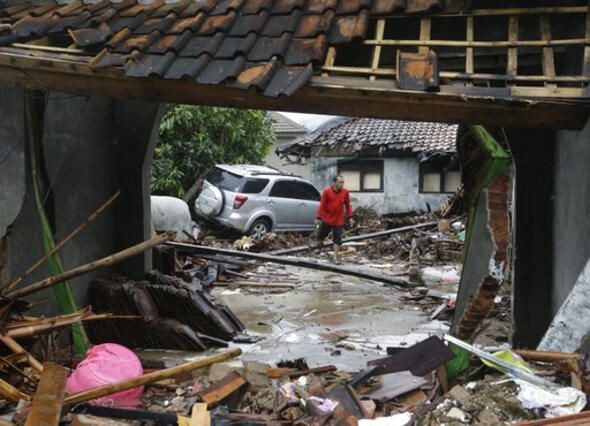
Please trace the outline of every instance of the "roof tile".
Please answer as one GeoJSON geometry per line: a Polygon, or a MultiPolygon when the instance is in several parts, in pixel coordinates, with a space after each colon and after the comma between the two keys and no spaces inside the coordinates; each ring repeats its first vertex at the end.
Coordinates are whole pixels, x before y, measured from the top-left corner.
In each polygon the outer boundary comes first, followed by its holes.
{"type": "Polygon", "coordinates": [[[75,15],[63,18],[58,20],[56,24],[49,30],[49,33],[59,33],[69,29],[75,29],[80,27],[80,25],[87,21],[91,16],[90,12],[86,11],[78,15],[75,15]]]}
{"type": "Polygon", "coordinates": [[[224,37],[222,33],[218,33],[213,36],[193,37],[189,40],[181,51],[179,56],[184,57],[197,57],[205,53],[211,55],[215,54],[222,42],[224,37]]]}
{"type": "Polygon", "coordinates": [[[113,49],[119,46],[122,42],[133,34],[133,32],[128,28],[124,28],[116,33],[105,45],[111,49],[113,49]]]}
{"type": "Polygon", "coordinates": [[[263,10],[270,10],[273,2],[273,0],[246,0],[240,11],[241,11],[242,15],[256,14],[263,10]]]}
{"type": "Polygon", "coordinates": [[[328,33],[335,14],[332,10],[327,10],[324,14],[320,15],[307,15],[303,16],[299,23],[298,29],[295,34],[296,37],[314,37],[320,33],[328,33]]]}
{"type": "Polygon", "coordinates": [[[305,4],[305,0],[275,0],[272,10],[272,14],[287,14],[292,12],[294,8],[303,9],[305,4]]]}
{"type": "Polygon", "coordinates": [[[284,61],[286,65],[305,65],[311,63],[322,63],[328,47],[327,37],[322,34],[312,39],[293,39],[288,48],[284,61]]]}
{"type": "Polygon", "coordinates": [[[182,18],[195,16],[198,12],[207,12],[215,5],[215,0],[208,0],[204,1],[196,2],[191,2],[189,6],[182,11],[179,16],[182,18]]]}
{"type": "Polygon", "coordinates": [[[215,6],[209,13],[211,16],[218,15],[222,15],[227,14],[228,11],[232,10],[236,10],[240,7],[244,0],[219,0],[215,6]]]}
{"type": "Polygon", "coordinates": [[[371,10],[372,13],[382,15],[402,12],[405,8],[406,0],[373,0],[373,4],[371,10]]]}
{"type": "Polygon", "coordinates": [[[252,48],[257,38],[256,34],[252,33],[245,37],[226,37],[223,41],[220,47],[215,55],[215,59],[228,59],[233,58],[238,55],[246,56],[252,48]]]}
{"type": "Polygon", "coordinates": [[[52,27],[56,24],[56,21],[51,19],[51,17],[43,16],[37,17],[29,16],[25,16],[13,25],[13,30],[19,38],[27,38],[35,35],[40,36],[44,34],[52,27]]]}
{"type": "Polygon", "coordinates": [[[363,9],[358,15],[354,15],[336,16],[329,35],[330,44],[338,44],[351,42],[352,40],[364,38],[368,29],[369,17],[369,12],[363,9]]]}
{"type": "Polygon", "coordinates": [[[57,9],[57,4],[52,2],[48,2],[30,10],[29,14],[34,17],[37,17],[42,16],[51,11],[55,9],[57,9]]]}
{"type": "Polygon", "coordinates": [[[313,74],[313,69],[311,65],[308,65],[304,67],[290,67],[282,66],[277,69],[264,92],[264,96],[275,97],[282,95],[290,96],[307,83],[313,74]]]}
{"type": "Polygon", "coordinates": [[[162,33],[164,32],[174,24],[176,20],[176,15],[172,13],[163,18],[151,18],[144,21],[140,27],[135,30],[135,34],[148,34],[156,30],[162,33]]]}
{"type": "Polygon", "coordinates": [[[137,50],[142,51],[150,45],[158,38],[158,32],[154,32],[150,34],[138,35],[134,35],[128,38],[121,43],[118,47],[113,50],[114,53],[121,53],[125,54],[129,53],[133,50],[137,50]]]}
{"type": "Polygon", "coordinates": [[[125,17],[135,16],[142,13],[149,15],[157,9],[163,4],[163,0],[154,0],[149,3],[137,3],[130,7],[123,9],[119,14],[120,16],[125,17]]]}
{"type": "Polygon", "coordinates": [[[286,50],[292,37],[290,33],[285,33],[279,37],[259,37],[256,42],[252,50],[248,56],[248,60],[253,62],[266,61],[270,60],[274,56],[282,56],[286,50]]]}
{"type": "Polygon", "coordinates": [[[210,16],[205,19],[197,33],[200,35],[204,35],[213,34],[219,31],[224,32],[228,31],[231,27],[237,15],[236,11],[232,11],[224,15],[210,16]]]}
{"type": "Polygon", "coordinates": [[[414,13],[422,13],[426,12],[442,10],[443,6],[442,0],[407,0],[405,11],[407,14],[414,13]]]}
{"type": "Polygon", "coordinates": [[[205,19],[205,14],[201,12],[196,15],[192,17],[188,17],[177,20],[170,28],[166,30],[166,34],[180,34],[187,30],[191,30],[194,34],[200,28],[205,19]]]}
{"type": "Polygon", "coordinates": [[[246,90],[255,87],[260,90],[263,90],[268,84],[279,64],[279,62],[276,58],[272,58],[270,61],[262,63],[246,63],[242,71],[238,76],[236,80],[227,85],[230,87],[246,90]]]}
{"type": "Polygon", "coordinates": [[[306,12],[308,13],[321,14],[325,12],[326,10],[330,9],[335,10],[338,4],[338,0],[310,0],[307,7],[306,12]]]}
{"type": "Polygon", "coordinates": [[[228,34],[231,36],[245,36],[250,33],[253,32],[259,33],[265,25],[269,15],[268,11],[263,10],[260,13],[251,15],[241,15],[232,26],[228,34]]]}
{"type": "Polygon", "coordinates": [[[354,14],[358,13],[361,9],[366,8],[368,9],[371,5],[371,0],[347,0],[345,1],[340,1],[336,11],[337,14],[354,14]]]}
{"type": "Polygon", "coordinates": [[[194,36],[191,31],[187,30],[179,36],[175,35],[171,35],[163,36],[150,45],[147,49],[147,53],[152,53],[163,54],[169,51],[173,51],[179,53],[190,39],[194,36]]]}
{"type": "Polygon", "coordinates": [[[295,9],[292,13],[284,15],[272,15],[268,20],[262,31],[262,35],[271,37],[275,37],[279,36],[285,32],[294,32],[299,22],[302,13],[299,9],[295,9]]]}
{"type": "MultiPolygon", "coordinates": [[[[83,4],[81,0],[75,0],[65,5],[60,7],[53,12],[61,16],[71,16],[77,14],[79,9],[81,8],[83,4]]],[[[2,12],[0,10],[0,16],[2,16],[2,12]]]]}
{"type": "Polygon", "coordinates": [[[204,70],[200,72],[197,78],[197,82],[201,84],[220,84],[228,80],[235,79],[237,75],[239,75],[243,67],[245,61],[244,57],[238,57],[232,60],[214,60],[208,63],[208,64],[204,70]]]}
{"type": "Polygon", "coordinates": [[[29,8],[30,10],[30,5],[26,3],[22,3],[24,4],[19,4],[9,7],[7,7],[0,9],[0,17],[15,17],[17,14],[22,13],[28,13],[29,8]]]}
{"type": "Polygon", "coordinates": [[[180,79],[186,77],[195,78],[205,67],[210,59],[209,55],[204,54],[196,58],[177,58],[168,70],[165,76],[168,79],[180,79]]]}
{"type": "Polygon", "coordinates": [[[175,3],[166,3],[160,7],[150,15],[151,18],[166,17],[169,13],[173,13],[179,15],[191,4],[191,0],[181,0],[175,3]]]}
{"type": "Polygon", "coordinates": [[[125,67],[127,75],[131,77],[148,77],[152,75],[163,76],[174,61],[175,57],[174,53],[170,52],[164,55],[146,54],[139,59],[140,60],[128,62],[125,67]]]}
{"type": "Polygon", "coordinates": [[[123,29],[126,28],[133,30],[142,24],[143,21],[148,18],[146,14],[139,14],[139,15],[128,17],[116,17],[108,22],[108,24],[114,32],[118,32],[123,29]]]}
{"type": "Polygon", "coordinates": [[[103,23],[97,28],[89,28],[70,31],[70,34],[77,46],[82,47],[90,46],[96,44],[105,42],[112,33],[112,31],[108,25],[103,23]]]}

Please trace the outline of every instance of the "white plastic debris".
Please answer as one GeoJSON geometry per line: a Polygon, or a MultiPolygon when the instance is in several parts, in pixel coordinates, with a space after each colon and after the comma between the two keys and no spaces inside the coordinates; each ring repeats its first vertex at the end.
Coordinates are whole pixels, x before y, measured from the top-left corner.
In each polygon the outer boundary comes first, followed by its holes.
{"type": "Polygon", "coordinates": [[[469,420],[469,416],[464,412],[458,408],[457,407],[453,407],[445,416],[456,420],[462,422],[466,422],[469,420]]]}
{"type": "Polygon", "coordinates": [[[374,419],[362,419],[358,421],[358,426],[405,426],[411,424],[412,420],[412,413],[406,412],[387,417],[382,417],[374,419]]]}
{"type": "Polygon", "coordinates": [[[446,266],[441,267],[427,267],[422,270],[422,278],[425,283],[434,283],[455,284],[459,283],[460,279],[460,273],[457,268],[446,266]]]}
{"type": "Polygon", "coordinates": [[[546,410],[546,417],[557,417],[579,413],[586,406],[586,395],[581,391],[572,387],[567,387],[553,388],[549,389],[535,385],[524,380],[514,379],[515,383],[519,386],[520,390],[517,398],[522,402],[524,408],[531,409],[538,408],[542,408],[546,410]]]}

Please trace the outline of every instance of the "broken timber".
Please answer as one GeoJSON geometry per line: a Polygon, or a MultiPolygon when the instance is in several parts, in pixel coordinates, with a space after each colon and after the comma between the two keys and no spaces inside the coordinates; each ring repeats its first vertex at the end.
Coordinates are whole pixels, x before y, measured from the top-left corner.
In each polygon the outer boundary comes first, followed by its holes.
{"type": "MultiPolygon", "coordinates": [[[[346,238],[342,239],[342,243],[360,241],[368,239],[391,235],[397,233],[437,225],[437,222],[428,222],[424,223],[390,229],[346,238]]],[[[278,250],[268,253],[274,255],[280,255],[298,253],[314,249],[318,246],[312,245],[304,245],[306,246],[301,246],[278,250]]],[[[319,248],[327,247],[333,244],[322,242],[319,248]]]]}
{"type": "Polygon", "coordinates": [[[168,232],[154,237],[141,243],[123,250],[114,254],[77,267],[57,275],[43,280],[20,289],[7,292],[5,296],[9,298],[18,298],[25,297],[36,292],[55,285],[59,283],[84,274],[95,270],[104,266],[110,266],[128,258],[143,252],[153,247],[171,239],[175,236],[175,232],[168,232]]]}
{"type": "Polygon", "coordinates": [[[66,391],[66,381],[67,373],[64,367],[53,363],[45,363],[37,391],[33,399],[31,410],[26,421],[25,426],[36,426],[41,425],[45,426],[58,425],[61,417],[62,406],[66,391]]]}
{"type": "Polygon", "coordinates": [[[352,267],[343,266],[339,266],[327,263],[301,259],[276,256],[265,254],[245,252],[235,250],[215,248],[183,243],[169,242],[165,244],[173,246],[179,251],[190,252],[199,254],[203,253],[208,254],[219,254],[240,257],[293,266],[332,272],[348,275],[375,281],[398,287],[408,287],[409,283],[405,280],[398,278],[352,267]]]}

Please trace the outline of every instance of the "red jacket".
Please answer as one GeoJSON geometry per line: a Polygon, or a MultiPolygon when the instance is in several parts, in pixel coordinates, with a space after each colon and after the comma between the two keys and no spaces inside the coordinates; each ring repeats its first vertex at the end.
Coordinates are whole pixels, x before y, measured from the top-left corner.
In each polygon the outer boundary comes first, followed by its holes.
{"type": "Polygon", "coordinates": [[[320,205],[316,214],[316,217],[330,226],[344,226],[344,218],[343,209],[346,208],[346,214],[348,218],[352,217],[352,210],[350,206],[349,191],[343,188],[340,192],[335,192],[332,186],[328,186],[323,192],[321,198],[320,205]]]}

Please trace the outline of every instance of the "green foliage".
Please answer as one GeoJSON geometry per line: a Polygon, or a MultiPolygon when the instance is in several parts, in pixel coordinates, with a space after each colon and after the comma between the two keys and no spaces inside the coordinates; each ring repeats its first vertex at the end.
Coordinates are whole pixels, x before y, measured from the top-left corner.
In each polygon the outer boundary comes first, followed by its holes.
{"type": "Polygon", "coordinates": [[[218,163],[251,164],[261,163],[272,147],[274,136],[271,119],[262,111],[183,105],[168,105],[160,126],[160,138],[154,154],[151,183],[152,193],[182,197],[196,179],[203,176],[218,163]]]}

